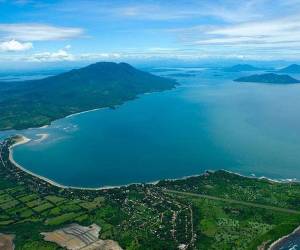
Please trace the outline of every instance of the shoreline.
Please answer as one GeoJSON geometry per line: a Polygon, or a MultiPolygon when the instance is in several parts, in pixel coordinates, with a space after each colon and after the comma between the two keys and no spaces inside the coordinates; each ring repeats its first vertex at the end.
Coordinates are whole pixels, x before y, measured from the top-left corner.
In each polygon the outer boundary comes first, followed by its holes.
{"type": "Polygon", "coordinates": [[[26,169],[15,161],[13,157],[13,148],[18,147],[16,146],[22,145],[27,143],[32,140],[22,135],[21,137],[22,139],[18,142],[15,143],[9,147],[9,161],[12,163],[21,170],[32,176],[36,177],[47,182],[52,185],[62,188],[63,188],[63,186],[47,178],[34,173],[26,169]]]}
{"type": "Polygon", "coordinates": [[[48,123],[43,125],[36,126],[25,128],[16,128],[4,129],[0,130],[0,132],[5,131],[13,131],[17,132],[19,131],[21,132],[25,130],[42,129],[48,128],[50,126],[55,122],[62,119],[66,119],[71,118],[78,115],[86,113],[98,111],[102,109],[114,109],[120,107],[128,102],[138,99],[144,95],[148,95],[152,94],[161,93],[168,91],[173,91],[177,89],[180,85],[180,84],[176,82],[174,86],[172,88],[168,89],[160,90],[156,90],[148,92],[137,94],[134,98],[122,101],[121,103],[116,104],[112,106],[106,106],[97,108],[89,109],[82,111],[76,112],[71,114],[56,118],[52,120],[48,123]]]}
{"type": "Polygon", "coordinates": [[[79,115],[91,112],[97,111],[103,109],[107,109],[110,107],[100,107],[102,108],[97,108],[89,110],[83,111],[76,113],[68,115],[61,119],[65,119],[66,117],[66,119],[79,115]]]}
{"type": "MultiPolygon", "coordinates": [[[[9,147],[9,161],[10,161],[18,168],[28,174],[35,177],[40,179],[56,187],[64,189],[70,189],[95,191],[102,190],[118,188],[127,187],[131,185],[136,185],[141,184],[143,183],[132,183],[121,185],[112,186],[94,187],[79,187],[64,185],[57,182],[46,177],[37,174],[32,172],[33,171],[28,170],[16,162],[13,157],[13,149],[17,146],[25,144],[32,140],[22,135],[19,137],[23,138],[18,142],[15,143],[9,147]]],[[[147,182],[147,184],[157,184],[159,180],[157,181],[151,182],[147,182]]]]}
{"type": "MultiPolygon", "coordinates": [[[[16,162],[13,157],[13,148],[17,146],[25,144],[32,140],[23,135],[19,135],[22,139],[9,147],[9,159],[16,167],[30,175],[40,179],[50,184],[59,188],[65,189],[86,190],[93,191],[119,188],[126,187],[132,185],[151,184],[155,185],[161,181],[168,181],[185,180],[189,178],[203,176],[207,171],[214,172],[217,170],[205,170],[203,173],[199,174],[183,176],[178,178],[168,178],[160,179],[143,183],[144,182],[136,182],[125,184],[108,186],[92,187],[86,187],[70,186],[61,184],[55,181],[43,176],[37,174],[27,169],[16,162]]],[[[285,179],[279,180],[268,178],[264,176],[260,177],[243,175],[239,173],[224,169],[220,169],[220,170],[246,178],[252,179],[263,180],[267,180],[271,182],[282,183],[299,182],[291,179],[285,179]]]]}
{"type": "Polygon", "coordinates": [[[268,250],[272,250],[275,246],[276,248],[276,245],[281,243],[281,242],[285,240],[292,235],[298,232],[299,230],[300,232],[300,226],[297,227],[297,228],[293,230],[294,231],[289,234],[284,236],[283,236],[275,241],[269,246],[268,250]]]}
{"type": "MultiPolygon", "coordinates": [[[[75,116],[83,114],[98,111],[100,110],[113,109],[111,108],[115,109],[119,107],[120,107],[128,102],[133,101],[140,98],[140,97],[152,94],[165,92],[166,91],[171,91],[177,88],[175,86],[174,88],[166,90],[160,91],[146,92],[141,94],[135,95],[137,96],[133,99],[127,100],[125,102],[118,104],[117,104],[112,107],[108,106],[106,107],[102,107],[91,109],[85,111],[81,111],[76,113],[71,114],[59,119],[56,120],[58,120],[62,119],[75,117],[75,116]]],[[[42,128],[46,126],[43,126],[39,128],[42,128]]],[[[48,126],[50,125],[45,125],[48,126]]],[[[55,119],[54,121],[56,121],[55,119]]]]}

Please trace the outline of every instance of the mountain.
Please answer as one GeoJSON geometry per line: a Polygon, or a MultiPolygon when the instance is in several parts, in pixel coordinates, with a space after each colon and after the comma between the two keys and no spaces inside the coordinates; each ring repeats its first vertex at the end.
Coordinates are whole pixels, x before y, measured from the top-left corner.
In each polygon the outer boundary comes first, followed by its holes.
{"type": "Polygon", "coordinates": [[[235,65],[231,67],[225,68],[224,70],[228,72],[235,72],[250,71],[255,71],[262,70],[258,68],[248,64],[238,64],[236,65],[235,65]]]}
{"type": "Polygon", "coordinates": [[[300,65],[296,64],[291,64],[293,65],[290,65],[287,67],[281,69],[277,72],[284,73],[296,73],[294,74],[300,73],[300,65]]]}
{"type": "Polygon", "coordinates": [[[264,74],[257,74],[249,76],[239,78],[234,80],[234,81],[239,82],[249,82],[262,83],[281,84],[287,84],[300,83],[300,81],[287,75],[280,75],[272,73],[268,73],[264,74]]]}
{"type": "Polygon", "coordinates": [[[54,120],[75,113],[92,109],[104,107],[112,107],[123,103],[126,101],[134,99],[140,94],[171,89],[176,85],[175,81],[147,73],[139,70],[125,63],[99,62],[80,69],[75,69],[68,72],[38,80],[34,80],[18,82],[0,82],[0,130],[17,129],[23,129],[31,127],[37,127],[49,124],[54,120]]]}

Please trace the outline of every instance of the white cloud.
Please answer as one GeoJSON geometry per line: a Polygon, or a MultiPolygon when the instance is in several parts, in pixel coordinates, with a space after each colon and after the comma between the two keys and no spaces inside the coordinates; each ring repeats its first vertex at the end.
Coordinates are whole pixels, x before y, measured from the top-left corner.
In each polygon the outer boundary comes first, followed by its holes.
{"type": "Polygon", "coordinates": [[[279,20],[275,20],[256,22],[250,22],[232,25],[228,26],[210,27],[203,31],[203,26],[200,36],[193,44],[208,45],[233,45],[257,47],[259,46],[268,47],[294,46],[296,44],[300,44],[300,18],[296,17],[291,17],[289,18],[284,18],[279,20]]]}
{"type": "Polygon", "coordinates": [[[122,55],[119,53],[84,53],[77,56],[75,57],[79,60],[99,60],[116,59],[121,58],[122,55]]]}
{"type": "Polygon", "coordinates": [[[39,24],[0,24],[0,36],[6,39],[14,39],[24,41],[36,41],[59,40],[68,39],[72,38],[77,37],[83,34],[83,30],[79,28],[69,27],[59,27],[47,25],[39,24]]]}
{"type": "Polygon", "coordinates": [[[0,43],[0,51],[5,52],[15,52],[28,50],[32,48],[34,48],[33,47],[32,43],[28,42],[22,43],[18,41],[14,40],[9,40],[11,41],[7,41],[0,43]]]}
{"type": "Polygon", "coordinates": [[[77,54],[75,55],[69,52],[65,49],[61,49],[55,52],[46,52],[36,53],[27,57],[23,58],[27,61],[34,62],[50,62],[71,61],[79,61],[106,60],[110,60],[117,59],[121,58],[121,54],[117,53],[87,53],[77,54]]]}
{"type": "Polygon", "coordinates": [[[55,52],[46,52],[38,53],[34,54],[27,58],[26,59],[27,61],[40,62],[48,62],[67,61],[73,61],[75,60],[74,55],[73,55],[65,50],[62,49],[55,52]]]}

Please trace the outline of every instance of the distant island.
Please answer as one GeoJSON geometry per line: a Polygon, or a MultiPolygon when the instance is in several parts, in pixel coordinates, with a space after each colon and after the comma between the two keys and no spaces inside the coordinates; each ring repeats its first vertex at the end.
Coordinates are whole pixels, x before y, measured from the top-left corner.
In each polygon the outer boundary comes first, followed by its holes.
{"type": "Polygon", "coordinates": [[[239,82],[247,82],[260,83],[279,84],[289,84],[300,83],[300,81],[288,75],[282,75],[271,73],[267,73],[265,74],[257,74],[239,78],[234,80],[234,81],[239,82]]]}
{"type": "Polygon", "coordinates": [[[256,71],[261,70],[261,69],[248,64],[239,64],[235,65],[231,67],[225,68],[224,71],[230,72],[234,72],[251,71],[256,71]]]}
{"type": "Polygon", "coordinates": [[[283,73],[289,73],[293,74],[293,73],[295,74],[300,73],[300,65],[296,64],[291,64],[293,65],[290,65],[286,67],[279,70],[278,71],[278,72],[283,73]]]}
{"type": "Polygon", "coordinates": [[[140,94],[171,89],[176,85],[176,81],[169,79],[153,75],[139,70],[126,63],[99,62],[80,69],[75,69],[68,72],[38,80],[32,80],[17,82],[0,82],[0,130],[21,129],[44,126],[49,124],[54,120],[76,113],[93,109],[105,107],[113,107],[121,104],[126,101],[134,99],[140,94]]]}

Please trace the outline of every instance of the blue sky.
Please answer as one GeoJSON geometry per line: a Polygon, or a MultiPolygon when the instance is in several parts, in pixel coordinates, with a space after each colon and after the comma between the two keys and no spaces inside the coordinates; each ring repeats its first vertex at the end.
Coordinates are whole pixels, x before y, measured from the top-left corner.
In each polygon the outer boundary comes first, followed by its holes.
{"type": "Polygon", "coordinates": [[[135,59],[170,59],[174,58],[186,60],[217,59],[272,60],[298,60],[300,56],[300,0],[250,0],[246,1],[228,0],[175,0],[171,1],[151,0],[97,0],[63,0],[59,1],[13,0],[0,0],[0,61],[8,63],[34,63],[57,62],[96,61],[104,60],[123,61],[135,59]]]}

